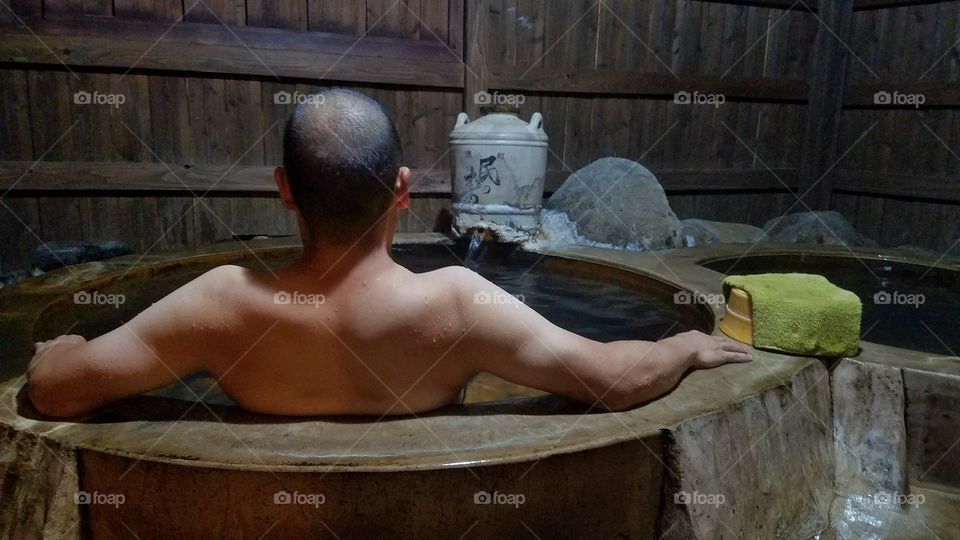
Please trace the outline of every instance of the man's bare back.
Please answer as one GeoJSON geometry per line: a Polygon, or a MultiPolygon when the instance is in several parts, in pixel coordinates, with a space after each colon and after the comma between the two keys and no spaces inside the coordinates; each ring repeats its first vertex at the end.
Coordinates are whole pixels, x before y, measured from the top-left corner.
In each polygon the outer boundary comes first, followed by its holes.
{"type": "MultiPolygon", "coordinates": [[[[389,253],[399,210],[408,207],[409,168],[374,162],[371,166],[393,179],[386,196],[373,190],[387,208],[356,227],[356,238],[349,238],[352,215],[341,213],[345,191],[335,200],[325,202],[299,184],[315,176],[364,177],[363,169],[345,173],[321,164],[287,163],[287,155],[300,152],[296,144],[285,148],[285,164],[275,175],[282,202],[297,214],[305,246],[302,261],[274,273],[261,273],[234,266],[218,267],[170,294],[121,327],[88,342],[79,336],[65,336],[37,345],[28,375],[30,397],[38,411],[54,417],[83,414],[119,399],[165,386],[198,371],[213,374],[226,394],[246,410],[272,414],[295,415],[357,414],[391,415],[423,412],[452,403],[472,376],[480,372],[608,409],[623,409],[659,396],[673,388],[688,369],[751,361],[746,348],[728,339],[690,332],[656,342],[632,341],[598,343],[557,327],[522,303],[477,303],[476,296],[508,294],[467,268],[453,267],[417,275],[395,263],[389,253]]],[[[367,124],[348,124],[334,141],[323,140],[324,129],[332,132],[330,113],[299,108],[284,140],[299,140],[313,159],[337,144],[375,145],[374,156],[385,156],[395,134],[386,142],[365,142],[367,124]]],[[[339,113],[354,106],[351,120],[368,114],[373,125],[390,123],[384,113],[370,110],[369,100],[346,93],[331,95],[339,113]]],[[[354,154],[322,158],[332,163],[355,163],[354,154]]],[[[356,214],[369,210],[359,203],[356,214]]]]}
{"type": "Polygon", "coordinates": [[[476,293],[508,294],[466,268],[451,267],[416,275],[379,252],[345,273],[315,270],[302,263],[270,275],[235,266],[219,266],[173,293],[121,327],[88,343],[68,339],[39,344],[32,378],[57,379],[44,386],[32,385],[34,401],[42,412],[58,416],[78,415],[120,398],[168,384],[195,372],[206,371],[216,378],[226,394],[246,410],[271,414],[294,415],[354,414],[373,415],[418,413],[451,404],[472,376],[481,371],[608,409],[619,409],[653,398],[674,386],[686,369],[750,360],[742,346],[694,331],[655,343],[637,341],[601,344],[561,329],[521,303],[475,303],[476,293]]]}

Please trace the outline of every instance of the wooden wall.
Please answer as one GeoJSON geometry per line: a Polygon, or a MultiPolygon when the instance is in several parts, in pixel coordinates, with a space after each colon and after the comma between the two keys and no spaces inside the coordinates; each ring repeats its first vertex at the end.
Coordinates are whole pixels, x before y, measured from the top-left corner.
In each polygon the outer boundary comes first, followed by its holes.
{"type": "MultiPolygon", "coordinates": [[[[808,125],[809,74],[816,64],[815,40],[825,32],[816,15],[787,0],[709,2],[698,0],[282,0],[4,0],[13,9],[0,13],[0,272],[22,266],[40,241],[121,239],[138,252],[197,246],[236,237],[295,234],[295,225],[276,199],[269,170],[280,161],[282,125],[293,106],[275,103],[276,92],[303,93],[334,85],[352,87],[381,101],[395,116],[416,183],[413,209],[402,217],[401,228],[410,232],[443,229],[449,204],[447,135],[461,109],[476,114],[474,92],[483,89],[524,95],[523,115],[542,110],[551,140],[549,192],[574,170],[604,155],[637,159],[659,174],[679,216],[760,223],[796,206],[795,192],[808,125]],[[672,96],[679,92],[723,93],[727,102],[719,107],[676,104],[672,96]],[[75,92],[124,95],[125,103],[117,107],[75,104],[75,92]]],[[[921,144],[922,117],[938,133],[950,135],[952,110],[878,111],[859,108],[875,78],[851,65],[838,148],[857,138],[859,126],[883,119],[869,137],[884,149],[866,153],[866,139],[845,157],[840,169],[898,174],[956,174],[954,156],[906,146],[921,144]],[[903,147],[892,148],[892,129],[910,118],[912,128],[903,147]]],[[[855,50],[882,78],[919,76],[910,70],[948,50],[957,33],[956,2],[855,13],[855,50]]],[[[931,220],[924,209],[953,206],[865,195],[853,173],[834,179],[832,205],[851,214],[868,233],[895,204],[931,220]]],[[[956,50],[942,59],[925,80],[956,81],[956,50]]],[[[856,0],[857,7],[881,7],[890,0],[856,0]]]]}
{"type": "MultiPolygon", "coordinates": [[[[32,53],[34,62],[5,62],[0,73],[0,163],[1,192],[12,186],[0,210],[0,271],[20,267],[40,241],[121,239],[138,252],[197,246],[240,236],[296,234],[296,223],[272,192],[271,167],[280,163],[283,124],[294,106],[274,103],[277,91],[306,94],[333,85],[351,87],[375,97],[394,115],[400,128],[407,163],[419,169],[445,168],[446,134],[462,107],[462,93],[455,88],[385,85],[288,77],[276,67],[264,66],[279,76],[211,73],[161,70],[149,56],[132,66],[176,20],[206,24],[189,30],[198,34],[230,26],[231,30],[277,28],[351,36],[347,48],[362,35],[384,37],[380,44],[404,46],[410,40],[434,45],[457,66],[455,50],[448,52],[450,6],[447,0],[413,0],[397,6],[387,0],[283,2],[225,0],[194,2],[141,0],[89,1],[46,0],[42,3],[19,3],[19,17],[38,34],[37,47],[56,42],[51,36],[68,24],[99,25],[101,35],[142,32],[146,39],[118,42],[116,59],[92,47],[84,50],[85,36],[74,39],[73,57],[86,54],[82,65],[74,65],[57,45],[32,53]],[[126,103],[117,107],[74,104],[77,91],[123,94],[126,103]],[[151,163],[145,178],[131,170],[108,167],[112,163],[151,163]],[[256,171],[256,185],[233,187],[236,173],[256,171]],[[212,169],[199,184],[191,183],[188,176],[200,169],[212,169]]],[[[444,198],[417,195],[413,209],[402,217],[401,228],[412,231],[433,230],[440,211],[448,204],[444,198]]],[[[255,63],[262,54],[232,47],[228,53],[246,55],[255,63]]],[[[286,39],[287,34],[249,34],[253,39],[286,39]]],[[[4,60],[16,59],[18,43],[4,49],[4,60]]],[[[7,18],[14,30],[24,26],[7,18]]],[[[167,46],[170,34],[159,45],[167,46]]]]}
{"type": "Polygon", "coordinates": [[[862,230],[875,237],[884,245],[913,244],[944,252],[960,240],[960,93],[956,85],[960,79],[960,2],[946,2],[934,4],[855,12],[851,48],[856,57],[851,58],[847,85],[848,105],[843,111],[838,147],[848,155],[837,166],[833,206],[849,217],[862,230]],[[881,90],[889,92],[922,93],[931,107],[922,108],[879,106],[872,105],[873,93],[881,90]]]}
{"type": "Polygon", "coordinates": [[[805,125],[805,90],[802,83],[807,69],[809,44],[816,33],[816,22],[805,12],[739,5],[681,0],[628,0],[547,2],[542,0],[490,0],[482,3],[479,34],[481,62],[476,62],[481,88],[496,86],[503,92],[516,92],[526,97],[524,115],[540,109],[545,115],[545,128],[551,139],[550,168],[568,174],[601,157],[614,156],[638,160],[655,172],[663,173],[671,203],[679,216],[761,223],[782,213],[795,181],[791,169],[798,167],[800,156],[795,150],[805,125]],[[675,104],[674,92],[725,93],[729,100],[720,107],[675,104]],[[675,181],[668,171],[705,170],[699,182],[675,181]],[[759,180],[745,187],[741,182],[747,175],[759,180]]]}

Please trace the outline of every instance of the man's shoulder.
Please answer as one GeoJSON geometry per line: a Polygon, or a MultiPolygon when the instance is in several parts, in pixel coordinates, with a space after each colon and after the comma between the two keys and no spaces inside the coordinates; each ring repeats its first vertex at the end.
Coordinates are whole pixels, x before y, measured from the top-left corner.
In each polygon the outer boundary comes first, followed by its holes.
{"type": "Polygon", "coordinates": [[[416,275],[416,279],[420,280],[439,293],[451,294],[455,297],[461,296],[478,288],[485,280],[477,273],[465,267],[459,266],[448,266],[425,273],[416,275]]]}
{"type": "Polygon", "coordinates": [[[233,265],[223,265],[212,268],[194,280],[198,285],[211,288],[235,285],[239,282],[245,282],[249,280],[250,270],[241,266],[233,265]]]}
{"type": "Polygon", "coordinates": [[[478,276],[474,271],[462,266],[446,266],[421,275],[424,276],[431,276],[439,280],[454,283],[461,283],[470,281],[474,279],[478,276]]]}
{"type": "Polygon", "coordinates": [[[234,265],[223,265],[211,269],[197,277],[183,287],[183,292],[189,296],[192,303],[213,304],[218,304],[222,305],[224,301],[231,299],[239,299],[245,296],[244,292],[252,285],[252,273],[249,269],[234,265]]]}

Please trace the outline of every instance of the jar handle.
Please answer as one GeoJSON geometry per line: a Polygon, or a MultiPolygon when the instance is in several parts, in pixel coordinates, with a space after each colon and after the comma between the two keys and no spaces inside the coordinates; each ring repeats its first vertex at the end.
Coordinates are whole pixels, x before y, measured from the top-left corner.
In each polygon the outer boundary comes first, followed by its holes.
{"type": "Polygon", "coordinates": [[[542,128],[543,122],[543,116],[539,111],[533,114],[529,123],[529,126],[535,128],[533,129],[538,129],[542,128]]]}
{"type": "Polygon", "coordinates": [[[469,117],[467,113],[463,112],[462,112],[458,115],[455,127],[460,127],[468,123],[469,121],[469,117]]]}

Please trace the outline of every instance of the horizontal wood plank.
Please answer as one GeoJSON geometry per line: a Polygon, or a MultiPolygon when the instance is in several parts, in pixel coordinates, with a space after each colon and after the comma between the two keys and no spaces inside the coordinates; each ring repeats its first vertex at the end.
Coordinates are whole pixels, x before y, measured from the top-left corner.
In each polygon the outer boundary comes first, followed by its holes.
{"type": "Polygon", "coordinates": [[[801,103],[806,101],[808,92],[806,82],[799,80],[763,78],[743,79],[682,75],[678,77],[662,73],[626,73],[596,70],[562,71],[550,69],[492,68],[488,80],[489,90],[502,90],[572,94],[671,96],[679,92],[710,94],[722,94],[728,99],[794,102],[801,103]]]}
{"type": "Polygon", "coordinates": [[[854,7],[854,11],[893,8],[899,7],[916,6],[930,4],[950,2],[954,2],[957,0],[855,0],[854,7]]]}
{"type": "MultiPolygon", "coordinates": [[[[0,162],[0,190],[49,192],[54,191],[97,191],[120,192],[124,191],[191,192],[199,196],[207,191],[263,193],[276,191],[273,176],[274,166],[212,166],[166,165],[158,163],[96,162],[42,162],[35,165],[30,162],[0,162]]],[[[413,170],[412,190],[416,193],[450,193],[449,171],[444,170],[413,170]]]]}
{"type": "Polygon", "coordinates": [[[816,0],[803,0],[802,2],[798,0],[698,0],[707,3],[715,3],[731,5],[761,7],[790,10],[805,11],[816,11],[816,0]]]}
{"type": "MultiPolygon", "coordinates": [[[[7,161],[0,163],[0,191],[12,189],[18,192],[85,191],[121,192],[125,191],[190,192],[200,195],[207,191],[264,193],[277,191],[273,182],[273,167],[261,166],[214,167],[208,166],[172,165],[168,167],[159,163],[93,162],[42,162],[35,165],[30,162],[7,161]]],[[[796,189],[796,169],[724,169],[712,170],[671,169],[654,171],[667,191],[689,191],[718,192],[733,191],[778,190],[796,189]]],[[[450,172],[444,169],[424,170],[414,169],[411,191],[417,194],[447,194],[451,192],[450,172]]],[[[572,173],[566,171],[548,171],[545,192],[554,192],[572,173]]]]}
{"type": "Polygon", "coordinates": [[[865,171],[836,170],[831,173],[835,190],[870,195],[894,197],[905,199],[927,199],[945,202],[949,201],[960,202],[960,177],[934,176],[922,176],[902,174],[894,174],[865,171]]]}
{"type": "Polygon", "coordinates": [[[175,26],[110,18],[89,17],[66,20],[26,20],[29,30],[17,21],[0,21],[0,62],[60,65],[118,69],[159,70],[378,83],[431,87],[460,88],[463,83],[462,62],[445,46],[437,42],[371,37],[362,40],[334,34],[262,28],[230,28],[217,24],[181,22],[175,26]]]}
{"type": "MultiPolygon", "coordinates": [[[[816,0],[803,0],[801,4],[798,0],[697,0],[703,2],[733,5],[763,7],[781,9],[813,12],[817,11],[816,0]]],[[[878,9],[883,9],[939,3],[952,2],[957,0],[854,0],[854,11],[878,9]]]]}

